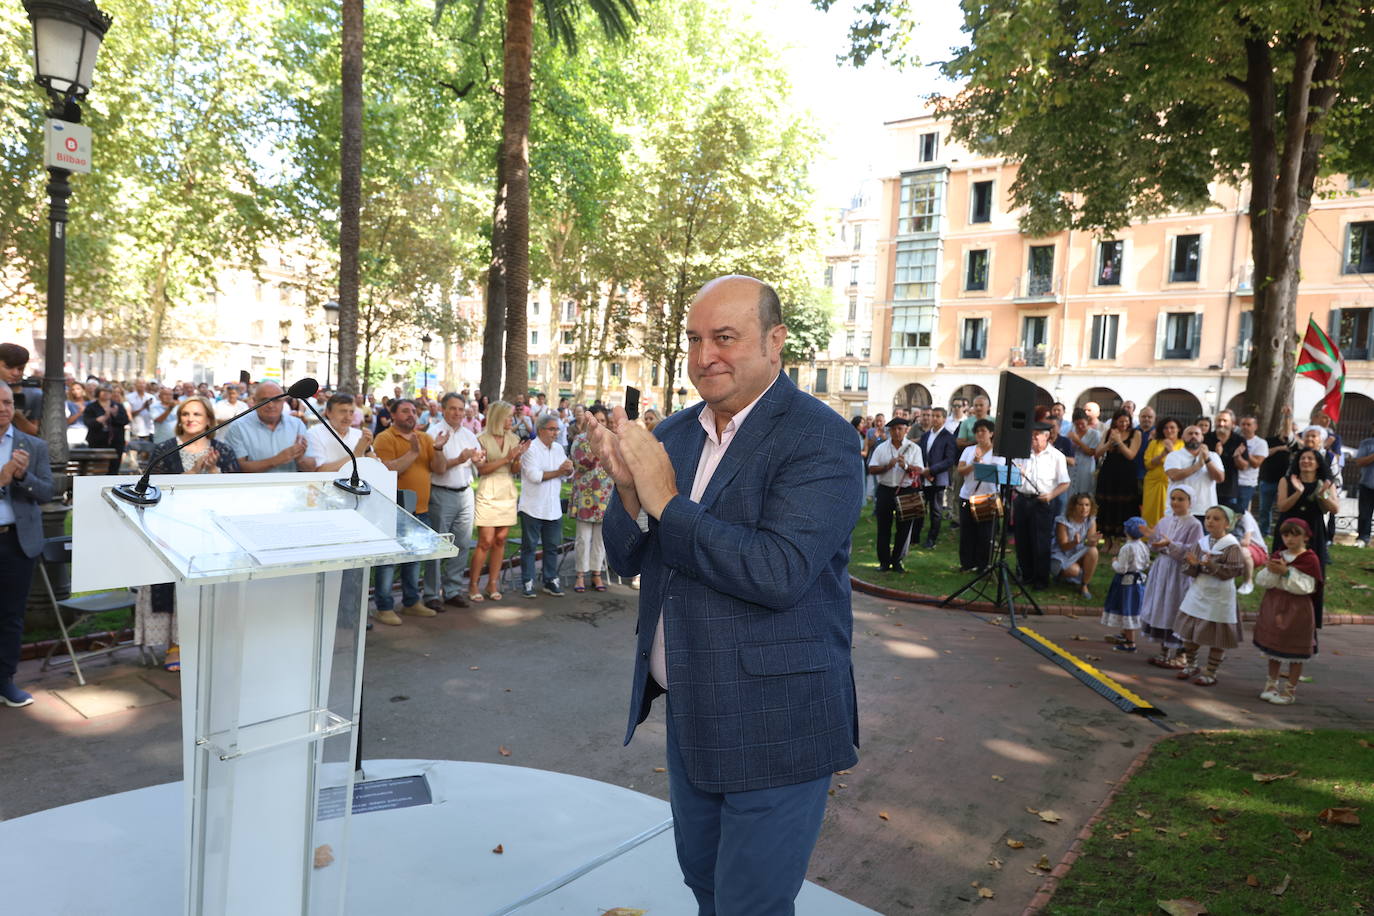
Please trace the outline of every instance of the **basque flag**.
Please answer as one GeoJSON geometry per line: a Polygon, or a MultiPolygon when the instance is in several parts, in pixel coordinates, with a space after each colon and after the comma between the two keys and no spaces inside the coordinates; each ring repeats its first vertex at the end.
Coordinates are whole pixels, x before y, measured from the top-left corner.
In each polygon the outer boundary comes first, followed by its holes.
{"type": "Polygon", "coordinates": [[[1325,387],[1325,392],[1318,405],[1330,418],[1333,424],[1339,423],[1339,413],[1344,392],[1345,364],[1336,345],[1318,326],[1313,318],[1309,318],[1309,323],[1299,355],[1299,363],[1296,368],[1296,375],[1309,377],[1325,387]]]}

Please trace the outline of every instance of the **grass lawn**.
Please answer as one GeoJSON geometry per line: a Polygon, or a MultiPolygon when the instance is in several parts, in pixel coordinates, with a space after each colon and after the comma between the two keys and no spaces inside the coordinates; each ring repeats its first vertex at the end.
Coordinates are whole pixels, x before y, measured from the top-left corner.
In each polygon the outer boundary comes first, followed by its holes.
{"type": "MultiPolygon", "coordinates": [[[[934,550],[910,549],[903,561],[906,574],[878,570],[876,550],[876,523],[870,502],[865,508],[853,534],[850,571],[855,577],[874,584],[936,596],[948,595],[970,580],[971,574],[958,572],[957,531],[946,522],[942,527],[939,541],[934,550]]],[[[1328,613],[1374,614],[1374,551],[1333,545],[1327,575],[1325,608],[1328,613]]],[[[1091,615],[1099,613],[1112,577],[1110,557],[1103,556],[1090,586],[1095,598],[1090,601],[1083,599],[1075,587],[1062,583],[1052,584],[1047,591],[1034,594],[1038,603],[1071,605],[1081,608],[1080,614],[1091,615]]],[[[1264,591],[1257,588],[1251,595],[1238,597],[1242,611],[1257,612],[1264,591]]],[[[1008,544],[1008,563],[1015,571],[1014,546],[1008,544]]]]}
{"type": "Polygon", "coordinates": [[[1050,902],[1049,914],[1153,914],[1162,912],[1158,902],[1191,899],[1216,916],[1254,916],[1258,914],[1360,914],[1374,909],[1374,848],[1369,835],[1374,826],[1374,731],[1262,731],[1181,735],[1164,740],[1114,800],[1050,902]],[[1319,815],[1330,808],[1355,808],[1358,826],[1324,822],[1319,815]],[[1264,783],[1254,774],[1281,777],[1264,783]]]}

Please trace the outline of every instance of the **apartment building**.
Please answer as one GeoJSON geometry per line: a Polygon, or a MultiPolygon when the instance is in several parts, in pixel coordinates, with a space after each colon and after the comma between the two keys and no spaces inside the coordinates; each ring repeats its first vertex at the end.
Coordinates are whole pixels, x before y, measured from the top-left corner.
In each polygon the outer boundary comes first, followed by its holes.
{"type": "MultiPolygon", "coordinates": [[[[977,156],[949,139],[949,124],[924,115],[889,123],[890,161],[882,181],[871,385],[873,409],[948,401],[952,396],[995,392],[1000,371],[1010,369],[1036,381],[1042,402],[1062,401],[1072,407],[1093,400],[1109,410],[1126,400],[1152,405],[1162,414],[1189,419],[1241,404],[1251,340],[1252,287],[1247,190],[1216,186],[1212,205],[1201,212],[1170,214],[1107,235],[1068,231],[1040,239],[1024,235],[1008,198],[1017,163],[977,156]]],[[[1374,411],[1374,189],[1341,177],[1314,203],[1304,235],[1298,312],[1299,332],[1311,315],[1339,344],[1349,367],[1340,431],[1355,442],[1369,433],[1374,411]]],[[[1304,415],[1322,394],[1319,385],[1299,378],[1295,392],[1297,413],[1304,415]]]]}

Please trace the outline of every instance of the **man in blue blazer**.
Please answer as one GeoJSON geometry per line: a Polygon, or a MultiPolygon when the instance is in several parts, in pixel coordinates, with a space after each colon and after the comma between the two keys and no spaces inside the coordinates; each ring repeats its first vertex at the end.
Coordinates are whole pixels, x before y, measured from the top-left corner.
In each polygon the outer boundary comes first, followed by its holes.
{"type": "Polygon", "coordinates": [[[15,409],[13,392],[8,384],[0,382],[0,704],[11,707],[23,707],[33,703],[32,697],[14,684],[21,646],[26,602],[36,562],[44,543],[40,505],[53,497],[53,484],[45,440],[20,432],[13,424],[15,409]]]}
{"type": "Polygon", "coordinates": [[[916,520],[912,528],[911,543],[929,549],[935,546],[945,512],[943,502],[945,489],[949,484],[950,473],[957,463],[960,452],[955,436],[945,427],[947,414],[943,407],[923,408],[922,413],[929,418],[917,441],[926,459],[921,486],[926,507],[924,518],[916,520]],[[921,537],[923,522],[930,523],[926,539],[922,542],[921,537]]]}
{"type": "Polygon", "coordinates": [[[698,293],[687,318],[688,373],[704,402],[666,418],[650,433],[617,411],[613,430],[595,425],[591,441],[617,485],[603,528],[609,564],[621,576],[641,575],[637,652],[626,744],[658,695],[667,694],[667,757],[679,863],[703,914],[791,915],[818,834],[832,774],[857,762],[857,713],[851,657],[852,611],[847,568],[851,533],[863,503],[862,472],[852,426],[831,408],[798,390],[780,368],[785,333],[777,293],[753,277],[727,276],[711,281],[698,293]],[[642,507],[650,519],[647,533],[634,520],[642,507]]]}

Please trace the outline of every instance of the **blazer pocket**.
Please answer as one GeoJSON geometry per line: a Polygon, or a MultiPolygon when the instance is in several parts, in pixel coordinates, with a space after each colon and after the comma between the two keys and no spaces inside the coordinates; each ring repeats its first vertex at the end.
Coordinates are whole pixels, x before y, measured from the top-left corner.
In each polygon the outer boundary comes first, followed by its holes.
{"type": "Polygon", "coordinates": [[[741,645],[738,651],[741,666],[746,673],[755,676],[774,676],[827,670],[830,665],[826,647],[822,642],[813,640],[741,645]]]}

